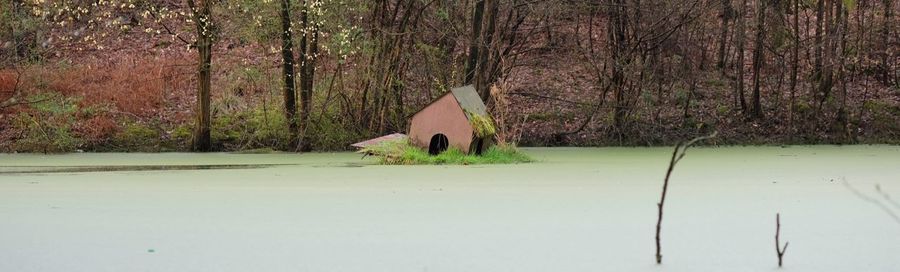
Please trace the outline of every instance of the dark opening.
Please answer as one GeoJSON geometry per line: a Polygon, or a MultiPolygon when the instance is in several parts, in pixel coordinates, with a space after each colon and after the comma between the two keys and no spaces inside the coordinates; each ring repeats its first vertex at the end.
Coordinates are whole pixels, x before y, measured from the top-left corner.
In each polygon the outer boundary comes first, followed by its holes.
{"type": "Polygon", "coordinates": [[[474,152],[475,155],[482,155],[483,150],[484,140],[483,138],[477,138],[473,141],[472,146],[473,144],[472,148],[474,152]]]}
{"type": "Polygon", "coordinates": [[[438,134],[434,135],[431,139],[429,147],[429,155],[437,155],[447,150],[449,146],[449,141],[447,137],[443,134],[438,134]]]}

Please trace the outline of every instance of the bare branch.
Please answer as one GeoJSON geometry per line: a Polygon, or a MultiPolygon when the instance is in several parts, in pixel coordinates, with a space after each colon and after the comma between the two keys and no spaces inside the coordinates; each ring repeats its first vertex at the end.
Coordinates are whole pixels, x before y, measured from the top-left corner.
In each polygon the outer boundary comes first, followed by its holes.
{"type": "Polygon", "coordinates": [[[698,137],[688,141],[677,144],[672,155],[670,162],[664,181],[660,202],[657,204],[658,208],[658,221],[656,227],[656,235],[655,239],[656,243],[656,258],[657,264],[661,264],[662,260],[661,249],[661,225],[663,217],[663,210],[670,178],[676,164],[685,156],[687,149],[697,142],[709,139],[716,137],[718,132],[714,132],[708,136],[698,137]]]}
{"type": "Polygon", "coordinates": [[[789,244],[789,242],[785,243],[784,247],[780,247],[780,213],[776,213],[776,226],[775,243],[776,251],[778,259],[778,266],[782,268],[783,261],[783,257],[787,248],[789,244]]]}

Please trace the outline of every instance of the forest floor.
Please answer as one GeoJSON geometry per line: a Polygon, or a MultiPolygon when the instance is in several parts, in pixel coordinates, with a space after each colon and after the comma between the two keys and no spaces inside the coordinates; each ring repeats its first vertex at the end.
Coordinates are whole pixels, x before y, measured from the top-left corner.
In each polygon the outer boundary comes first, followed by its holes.
{"type": "Polygon", "coordinates": [[[775,213],[781,213],[781,240],[790,243],[785,256],[785,269],[792,271],[891,271],[900,265],[895,253],[900,251],[900,167],[900,146],[789,146],[785,147],[728,147],[691,149],[672,175],[662,232],[663,266],[654,263],[654,233],[660,189],[672,148],[524,148],[538,162],[516,165],[442,166],[383,166],[352,153],[198,154],[72,154],[60,155],[0,154],[0,254],[0,271],[11,271],[319,271],[774,271],[778,267],[774,245],[775,213]]]}

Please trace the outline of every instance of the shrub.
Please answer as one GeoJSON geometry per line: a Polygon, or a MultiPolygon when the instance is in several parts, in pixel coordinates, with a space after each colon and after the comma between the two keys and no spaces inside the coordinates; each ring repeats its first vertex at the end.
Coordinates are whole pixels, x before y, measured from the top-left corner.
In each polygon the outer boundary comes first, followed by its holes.
{"type": "MultiPolygon", "coordinates": [[[[882,131],[889,135],[892,131],[896,131],[900,130],[900,122],[898,122],[898,118],[900,118],[900,106],[890,104],[890,103],[882,101],[866,101],[863,105],[864,109],[869,112],[869,115],[871,119],[870,129],[877,131],[882,131]]],[[[891,142],[890,136],[880,141],[885,142],[891,142]]]]}
{"type": "Polygon", "coordinates": [[[477,137],[482,138],[494,135],[496,131],[493,120],[488,116],[466,111],[466,113],[469,117],[469,121],[473,128],[474,132],[477,137]]]}
{"type": "Polygon", "coordinates": [[[20,113],[13,118],[12,123],[13,129],[19,132],[15,145],[15,150],[29,152],[42,152],[46,153],[69,152],[75,151],[83,141],[73,133],[72,129],[75,125],[78,99],[71,97],[65,97],[55,93],[42,93],[29,96],[28,101],[37,101],[31,105],[31,109],[20,113]]]}
{"type": "Polygon", "coordinates": [[[172,89],[181,86],[185,86],[190,79],[190,73],[174,61],[160,58],[127,57],[111,60],[105,60],[85,61],[77,65],[71,66],[61,63],[51,69],[44,71],[38,76],[47,80],[46,86],[35,86],[41,91],[48,91],[57,92],[67,96],[79,96],[84,98],[80,101],[82,106],[89,106],[101,104],[111,104],[111,108],[121,112],[140,117],[148,117],[157,114],[165,105],[167,94],[172,94],[172,89]]]}
{"type": "Polygon", "coordinates": [[[716,107],[716,111],[718,116],[726,116],[731,110],[729,106],[725,105],[720,105],[716,107]]]}
{"type": "Polygon", "coordinates": [[[168,132],[168,136],[170,147],[176,150],[185,150],[189,149],[191,143],[192,137],[192,129],[191,124],[182,124],[175,127],[175,128],[168,132]]]}
{"type": "Polygon", "coordinates": [[[364,138],[369,135],[363,135],[357,128],[353,127],[344,119],[338,117],[338,115],[320,115],[312,116],[310,124],[310,128],[307,132],[314,150],[348,150],[348,143],[352,143],[359,139],[364,138]]]}
{"type": "Polygon", "coordinates": [[[291,136],[285,116],[280,109],[271,105],[265,106],[261,105],[247,109],[224,110],[212,119],[213,124],[212,137],[214,142],[218,142],[226,150],[250,149],[268,147],[277,149],[286,150],[290,148],[291,136]]]}
{"type": "Polygon", "coordinates": [[[151,127],[145,124],[137,122],[130,122],[125,125],[123,130],[116,134],[113,140],[118,149],[129,151],[146,152],[159,151],[161,147],[162,141],[160,133],[157,129],[151,127]]]}
{"type": "Polygon", "coordinates": [[[77,126],[74,131],[78,135],[83,139],[84,143],[87,148],[101,147],[108,143],[116,134],[120,130],[119,126],[112,117],[105,115],[97,115],[95,116],[85,116],[83,121],[77,122],[77,126]]]}

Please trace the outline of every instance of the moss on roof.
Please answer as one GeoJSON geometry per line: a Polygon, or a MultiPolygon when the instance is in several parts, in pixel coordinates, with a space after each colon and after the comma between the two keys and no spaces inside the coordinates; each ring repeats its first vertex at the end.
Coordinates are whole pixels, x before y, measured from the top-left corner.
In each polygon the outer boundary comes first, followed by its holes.
{"type": "Polygon", "coordinates": [[[479,138],[483,138],[494,135],[496,133],[496,129],[493,121],[491,117],[487,115],[478,114],[467,110],[465,112],[476,136],[479,138]]]}

